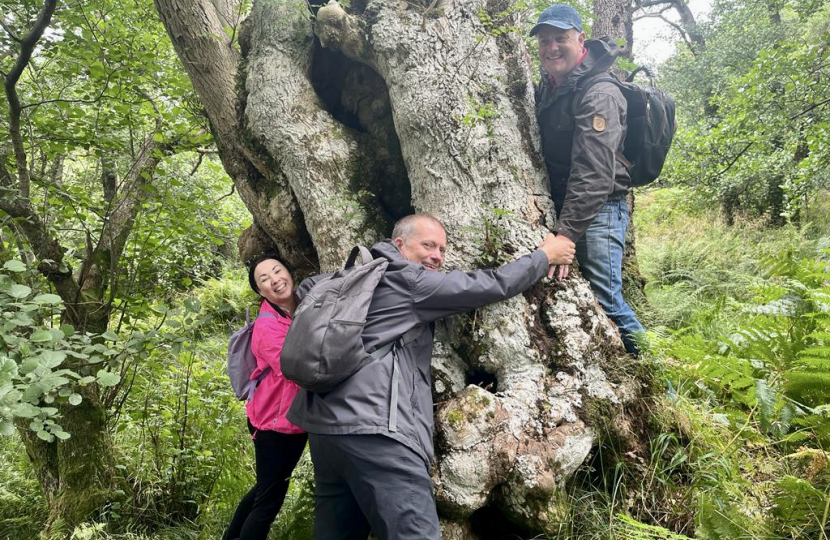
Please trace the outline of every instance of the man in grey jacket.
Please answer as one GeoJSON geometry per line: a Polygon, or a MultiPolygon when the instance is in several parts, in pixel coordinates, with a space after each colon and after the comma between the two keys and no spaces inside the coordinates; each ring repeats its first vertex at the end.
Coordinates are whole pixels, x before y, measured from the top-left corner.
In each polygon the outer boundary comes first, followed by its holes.
{"type": "MultiPolygon", "coordinates": [[[[308,432],[316,480],[314,538],[318,540],[365,540],[370,532],[380,540],[437,539],[441,537],[428,468],[433,460],[433,410],[430,366],[433,349],[433,321],[512,297],[539,281],[556,265],[571,264],[575,247],[556,243],[550,233],[538,250],[496,270],[441,273],[447,242],[443,225],[431,215],[417,214],[400,219],[393,231],[393,240],[380,242],[372,248],[373,255],[388,258],[389,264],[373,295],[362,336],[365,349],[370,352],[400,338],[403,345],[398,349],[397,374],[391,353],[368,365],[330,391],[320,394],[300,390],[286,418],[308,432]]],[[[305,280],[297,293],[303,296],[320,277],[305,280]]]]}
{"type": "MultiPolygon", "coordinates": [[[[570,6],[559,4],[550,7],[541,14],[529,35],[537,37],[542,76],[536,97],[536,114],[542,141],[542,149],[549,177],[551,193],[558,216],[556,242],[575,246],[580,269],[608,316],[616,323],[628,352],[637,354],[636,334],[644,330],[622,295],[622,258],[628,221],[628,210],[625,198],[631,183],[622,152],[625,137],[627,102],[614,82],[601,81],[583,90],[592,77],[607,75],[619,52],[617,45],[607,39],[586,41],[579,14],[570,6]]],[[[567,268],[562,268],[562,274],[567,276],[567,268]]]]}

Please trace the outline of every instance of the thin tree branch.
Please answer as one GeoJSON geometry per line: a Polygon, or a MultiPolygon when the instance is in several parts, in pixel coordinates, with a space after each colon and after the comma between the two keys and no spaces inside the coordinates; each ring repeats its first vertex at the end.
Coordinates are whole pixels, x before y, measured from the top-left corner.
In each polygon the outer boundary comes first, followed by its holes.
{"type": "Polygon", "coordinates": [[[830,103],[830,98],[813,104],[800,112],[790,117],[789,119],[792,120],[801,116],[805,115],[810,112],[827,104],[830,103]]]}
{"type": "Polygon", "coordinates": [[[235,185],[236,184],[232,185],[231,190],[229,193],[222,196],[216,199],[216,202],[220,201],[234,194],[235,190],[235,185]]]}
{"type": "Polygon", "coordinates": [[[4,79],[4,87],[9,106],[9,131],[15,154],[18,176],[19,193],[23,198],[28,199],[30,195],[30,177],[27,162],[27,158],[20,130],[21,107],[16,88],[16,84],[30,60],[37,43],[50,22],[58,0],[45,0],[44,5],[29,33],[20,41],[21,47],[20,53],[16,61],[4,79]]]}
{"type": "Polygon", "coordinates": [[[0,18],[0,27],[9,35],[11,39],[21,44],[22,40],[22,39],[14,33],[14,31],[9,27],[5,24],[2,18],[0,18]]]}
{"type": "Polygon", "coordinates": [[[731,162],[726,165],[726,167],[714,174],[716,178],[721,176],[731,169],[743,155],[753,146],[754,142],[750,141],[739,153],[734,156],[731,162]]]}
{"type": "Polygon", "coordinates": [[[650,7],[661,6],[667,6],[672,7],[676,4],[676,0],[647,0],[641,1],[639,0],[635,2],[636,9],[645,9],[650,7]]]}

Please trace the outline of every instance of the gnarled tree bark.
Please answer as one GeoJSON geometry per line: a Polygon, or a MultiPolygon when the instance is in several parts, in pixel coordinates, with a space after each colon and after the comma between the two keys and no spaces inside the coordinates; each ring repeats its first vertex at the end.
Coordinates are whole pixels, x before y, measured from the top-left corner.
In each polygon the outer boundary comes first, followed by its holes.
{"type": "MultiPolygon", "coordinates": [[[[418,2],[387,0],[353,0],[347,9],[333,1],[311,14],[304,3],[288,0],[255,1],[241,35],[241,56],[211,19],[215,9],[209,1],[155,0],[156,6],[204,104],[227,169],[252,212],[256,226],[241,245],[248,256],[270,240],[292,264],[297,253],[328,271],[340,265],[352,245],[388,235],[394,220],[414,210],[432,213],[446,224],[450,238],[447,267],[469,269],[510,259],[533,249],[554,221],[535,123],[530,68],[521,35],[488,32],[480,13],[503,13],[509,3],[496,0],[418,2]],[[312,242],[297,249],[298,230],[312,242]],[[204,65],[212,55],[233,60],[204,65]]],[[[586,282],[576,276],[561,283],[542,283],[515,299],[439,324],[433,367],[437,459],[432,474],[445,538],[485,538],[477,524],[481,515],[497,513],[518,530],[537,533],[552,532],[566,515],[560,488],[588,456],[601,430],[631,443],[635,429],[627,410],[637,402],[642,390],[615,328],[598,306],[586,282]]]]}

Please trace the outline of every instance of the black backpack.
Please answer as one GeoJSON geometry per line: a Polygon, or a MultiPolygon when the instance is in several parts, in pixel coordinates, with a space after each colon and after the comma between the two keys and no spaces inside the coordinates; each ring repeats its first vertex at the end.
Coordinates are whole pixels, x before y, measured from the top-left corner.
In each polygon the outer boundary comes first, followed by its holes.
{"type": "MultiPolygon", "coordinates": [[[[577,95],[584,96],[588,89],[600,82],[611,82],[618,86],[627,102],[627,131],[624,143],[623,155],[619,156],[629,171],[632,187],[644,186],[654,181],[659,175],[665,162],[676,129],[675,112],[675,104],[673,98],[653,84],[653,76],[646,67],[638,67],[623,82],[611,73],[590,78],[576,88],[577,95]],[[634,77],[641,71],[645,72],[650,80],[648,87],[633,82],[634,77]]],[[[581,97],[574,100],[574,112],[581,101],[581,97]]]]}

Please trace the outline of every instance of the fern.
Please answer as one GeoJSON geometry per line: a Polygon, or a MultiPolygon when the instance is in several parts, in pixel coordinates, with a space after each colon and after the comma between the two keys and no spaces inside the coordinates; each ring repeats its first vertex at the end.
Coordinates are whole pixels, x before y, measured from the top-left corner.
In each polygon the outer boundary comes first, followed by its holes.
{"type": "Polygon", "coordinates": [[[666,540],[692,540],[684,535],[674,533],[663,527],[645,524],[627,515],[622,514],[618,514],[614,516],[615,525],[613,538],[619,540],[651,540],[655,539],[666,540]]]}
{"type": "Polygon", "coordinates": [[[776,519],[775,525],[779,532],[791,538],[826,538],[826,528],[828,524],[828,508],[830,508],[830,487],[824,491],[820,490],[804,479],[791,476],[787,476],[776,484],[773,500],[774,506],[771,513],[776,519]]]}
{"type": "Polygon", "coordinates": [[[696,537],[708,540],[736,540],[753,538],[753,535],[745,524],[746,518],[728,504],[709,496],[702,496],[699,504],[696,525],[696,537]]]}

